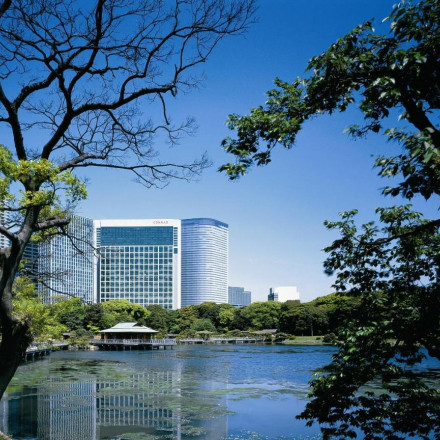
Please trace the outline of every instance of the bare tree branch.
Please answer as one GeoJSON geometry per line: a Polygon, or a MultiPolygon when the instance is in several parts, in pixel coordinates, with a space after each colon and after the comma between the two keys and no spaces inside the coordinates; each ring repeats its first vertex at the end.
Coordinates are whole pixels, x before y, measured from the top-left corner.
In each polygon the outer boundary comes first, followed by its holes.
{"type": "MultiPolygon", "coordinates": [[[[69,216],[63,217],[85,194],[85,188],[73,172],[78,168],[99,167],[130,171],[140,183],[148,187],[163,187],[172,179],[190,180],[210,164],[206,157],[186,163],[160,158],[153,141],[160,136],[160,146],[175,145],[183,135],[194,131],[194,123],[190,118],[180,124],[171,125],[166,106],[177,94],[197,86],[201,75],[198,69],[224,37],[241,34],[251,22],[256,0],[92,0],[88,2],[77,0],[0,0],[0,126],[13,142],[11,146],[10,167],[3,167],[1,173],[10,185],[20,187],[18,193],[11,194],[4,209],[14,216],[12,229],[4,225],[0,232],[13,239],[10,247],[0,251],[0,321],[3,333],[0,345],[0,399],[30,339],[29,323],[18,321],[13,315],[12,287],[26,247],[34,233],[50,238],[53,232],[68,234],[69,216]]],[[[73,237],[70,244],[78,244],[73,237]]]]}

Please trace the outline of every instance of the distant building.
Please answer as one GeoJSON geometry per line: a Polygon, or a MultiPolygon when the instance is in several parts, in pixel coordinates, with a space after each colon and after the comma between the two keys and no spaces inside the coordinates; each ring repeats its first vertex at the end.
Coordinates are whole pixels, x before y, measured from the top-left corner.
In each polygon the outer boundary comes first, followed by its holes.
{"type": "Polygon", "coordinates": [[[166,309],[178,309],[181,305],[181,221],[174,219],[134,219],[130,220],[94,220],[95,236],[95,241],[98,252],[95,267],[95,299],[99,302],[120,299],[125,299],[133,303],[145,306],[156,304],[166,309]]]}
{"type": "Polygon", "coordinates": [[[23,255],[22,260],[24,267],[23,273],[24,273],[30,278],[36,282],[38,278],[39,251],[39,245],[37,242],[29,241],[25,248],[23,255]]]}
{"type": "Polygon", "coordinates": [[[182,219],[182,301],[181,306],[196,305],[206,302],[228,303],[228,225],[220,221],[208,218],[182,219]]]}
{"type": "Polygon", "coordinates": [[[243,287],[236,287],[228,286],[228,303],[236,307],[240,308],[251,304],[251,291],[245,291],[243,287]]]}
{"type": "Polygon", "coordinates": [[[281,286],[279,287],[274,287],[270,288],[270,292],[268,296],[269,301],[283,302],[290,301],[295,301],[300,302],[300,295],[297,289],[297,287],[293,286],[281,286]]]}
{"type": "MultiPolygon", "coordinates": [[[[9,213],[8,211],[0,210],[0,225],[5,226],[3,227],[8,227],[9,219],[9,213]]],[[[10,241],[5,235],[1,234],[0,235],[0,248],[5,248],[10,246],[10,241]]]]}
{"type": "MultiPolygon", "coordinates": [[[[45,283],[39,283],[38,290],[47,302],[52,302],[55,296],[65,295],[69,297],[78,297],[90,304],[93,300],[93,220],[78,216],[73,216],[67,230],[68,235],[58,235],[38,245],[38,277],[45,283]]],[[[25,257],[33,259],[36,254],[35,244],[30,244],[27,248],[25,257]]]]}

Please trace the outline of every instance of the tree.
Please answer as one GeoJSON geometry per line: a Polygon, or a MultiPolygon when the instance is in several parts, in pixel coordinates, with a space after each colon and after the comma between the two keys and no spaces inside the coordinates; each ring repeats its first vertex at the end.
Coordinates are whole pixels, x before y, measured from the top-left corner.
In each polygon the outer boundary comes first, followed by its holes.
{"type": "Polygon", "coordinates": [[[240,312],[241,317],[245,320],[246,324],[245,328],[250,328],[254,330],[273,329],[279,329],[279,318],[281,306],[281,303],[270,301],[266,302],[255,302],[241,309],[240,312]]]}
{"type": "Polygon", "coordinates": [[[159,330],[163,333],[169,332],[171,323],[171,317],[169,311],[161,306],[156,304],[145,307],[151,313],[146,320],[146,324],[150,327],[155,330],[159,330]]]}
{"type": "Polygon", "coordinates": [[[233,306],[229,304],[221,304],[220,306],[220,310],[218,314],[218,324],[224,331],[228,331],[234,321],[236,313],[236,308],[233,306]]]}
{"type": "Polygon", "coordinates": [[[191,305],[190,306],[186,306],[178,310],[176,323],[180,331],[184,331],[190,328],[193,323],[199,318],[198,310],[197,306],[191,305]]]}
{"type": "Polygon", "coordinates": [[[207,331],[208,332],[215,332],[216,330],[215,326],[209,318],[199,318],[192,323],[190,329],[199,332],[207,331]]]}
{"type": "Polygon", "coordinates": [[[39,341],[46,342],[51,339],[60,339],[62,335],[67,329],[57,318],[52,312],[51,308],[47,307],[38,296],[33,282],[23,276],[16,279],[13,287],[14,291],[14,314],[21,320],[28,320],[30,323],[30,330],[33,341],[39,341]]]}
{"type": "Polygon", "coordinates": [[[217,326],[218,322],[218,318],[220,310],[220,304],[217,304],[213,302],[205,302],[197,306],[199,317],[208,319],[215,325],[213,326],[217,326]]]}
{"type": "Polygon", "coordinates": [[[58,301],[54,303],[51,307],[51,311],[57,320],[57,321],[66,326],[67,330],[69,331],[82,329],[84,324],[85,312],[85,307],[80,298],[71,298],[67,299],[61,296],[58,301]]]}
{"type": "MultiPolygon", "coordinates": [[[[353,437],[360,431],[366,439],[386,438],[401,439],[411,436],[430,438],[440,436],[440,392],[422,374],[420,364],[427,355],[440,359],[440,284],[439,233],[440,219],[426,220],[408,205],[377,209],[381,225],[370,222],[359,228],[354,221],[355,211],[343,213],[340,222],[326,222],[327,228],[339,230],[342,236],[326,249],[329,254],[325,264],[326,271],[337,274],[335,286],[342,295],[356,298],[358,306],[338,334],[339,351],[330,364],[311,383],[311,399],[301,416],[310,424],[317,421],[326,437],[344,438],[353,437]],[[380,385],[366,391],[363,387],[374,382],[380,385]]],[[[311,75],[304,79],[299,78],[290,84],[276,79],[277,88],[268,92],[267,104],[254,109],[246,116],[230,115],[228,123],[230,128],[237,131],[237,139],[224,139],[222,146],[236,157],[236,162],[224,165],[221,169],[233,179],[245,174],[252,165],[264,165],[270,162],[272,150],[279,144],[290,149],[300,129],[307,120],[321,114],[345,111],[353,103],[358,102],[364,117],[364,125],[353,125],[346,131],[355,138],[378,132],[401,146],[401,153],[391,157],[379,156],[375,163],[381,177],[393,177],[393,185],[384,189],[383,194],[411,199],[417,195],[428,199],[440,196],[440,133],[438,122],[440,99],[440,0],[409,1],[397,3],[387,21],[391,23],[389,34],[383,35],[375,34],[371,22],[366,22],[341,38],[322,54],[311,59],[308,66],[311,75]],[[389,116],[399,113],[400,119],[399,128],[388,128],[389,116]]]]}
{"type": "Polygon", "coordinates": [[[108,320],[112,327],[114,325],[121,322],[130,322],[135,321],[142,325],[146,325],[151,312],[144,307],[140,305],[132,303],[127,300],[110,300],[102,303],[102,307],[104,311],[104,313],[109,315],[108,320]]]}
{"type": "Polygon", "coordinates": [[[170,178],[190,179],[208,164],[205,158],[181,164],[159,159],[151,144],[155,135],[161,133],[163,142],[176,143],[181,135],[193,129],[191,119],[179,126],[169,124],[166,102],[180,91],[188,90],[199,82],[190,73],[204,62],[218,43],[226,36],[241,33],[251,21],[254,7],[254,0],[178,0],[171,2],[156,0],[96,0],[92,2],[53,0],[0,0],[0,124],[4,129],[6,147],[0,147],[0,209],[11,214],[11,224],[0,225],[0,233],[10,240],[11,246],[0,250],[0,318],[2,329],[2,339],[0,347],[0,393],[1,397],[31,339],[29,322],[13,315],[12,288],[24,250],[32,236],[42,239],[67,228],[72,207],[86,196],[85,184],[74,172],[79,169],[98,167],[131,171],[139,182],[148,187],[165,185],[170,178]],[[141,116],[145,107],[159,118],[147,120],[141,116]]]}
{"type": "Polygon", "coordinates": [[[99,330],[103,330],[112,326],[113,318],[110,313],[106,313],[100,302],[95,304],[90,304],[85,306],[85,311],[84,322],[86,329],[96,332],[99,330]]]}

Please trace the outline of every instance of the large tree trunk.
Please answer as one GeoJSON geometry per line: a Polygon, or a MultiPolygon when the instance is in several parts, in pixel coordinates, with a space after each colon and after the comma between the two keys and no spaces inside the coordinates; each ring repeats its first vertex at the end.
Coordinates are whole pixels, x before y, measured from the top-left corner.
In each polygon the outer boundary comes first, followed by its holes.
{"type": "Polygon", "coordinates": [[[0,400],[3,395],[8,385],[22,360],[27,348],[32,340],[29,323],[28,321],[22,322],[14,319],[4,323],[5,319],[2,319],[2,339],[0,345],[0,400]]]}
{"type": "MultiPolygon", "coordinates": [[[[13,241],[11,247],[2,249],[0,255],[0,326],[1,330],[0,357],[0,399],[1,399],[8,385],[16,371],[25,354],[27,348],[30,344],[32,340],[30,328],[30,321],[28,317],[19,317],[14,315],[13,308],[13,295],[12,288],[25,247],[31,235],[31,229],[25,222],[19,237],[13,241]]],[[[31,214],[37,212],[34,208],[31,214]]],[[[30,214],[27,219],[32,218],[30,214]]]]}

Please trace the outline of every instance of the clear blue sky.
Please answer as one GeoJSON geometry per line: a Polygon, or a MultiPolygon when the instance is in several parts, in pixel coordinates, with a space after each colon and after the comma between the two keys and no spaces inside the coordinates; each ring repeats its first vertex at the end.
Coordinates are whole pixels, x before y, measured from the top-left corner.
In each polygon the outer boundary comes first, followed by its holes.
{"type": "MultiPolygon", "coordinates": [[[[201,88],[187,95],[178,96],[169,108],[175,123],[189,115],[196,117],[199,128],[196,136],[186,139],[172,153],[179,158],[195,158],[206,150],[214,165],[205,171],[197,183],[174,182],[162,190],[148,190],[132,181],[129,174],[86,170],[89,181],[89,199],[80,206],[80,214],[93,218],[176,218],[211,217],[229,223],[229,284],[251,290],[253,300],[266,300],[270,286],[293,285],[298,287],[303,302],[331,292],[332,279],[323,274],[322,265],[325,254],[320,250],[336,238],[323,227],[324,219],[336,219],[338,212],[354,208],[360,209],[360,219],[367,221],[373,217],[374,208],[400,202],[380,196],[380,189],[387,183],[377,178],[372,166],[375,154],[393,149],[379,136],[355,142],[343,134],[343,129],[360,117],[355,109],[343,115],[320,118],[308,124],[298,139],[297,146],[291,151],[278,150],[269,166],[252,170],[249,175],[236,182],[229,182],[225,176],[217,172],[218,166],[231,159],[220,148],[221,139],[229,134],[225,122],[229,113],[245,114],[251,107],[264,103],[266,90],[272,87],[274,77],[290,80],[302,75],[310,57],[323,51],[340,36],[368,18],[376,17],[379,30],[382,18],[388,15],[395,0],[259,0],[258,22],[251,27],[246,35],[225,40],[204,66],[205,79],[201,88]]],[[[417,206],[433,217],[435,207],[421,203],[417,206]]],[[[145,108],[145,116],[150,117],[149,108],[145,108]]]]}

